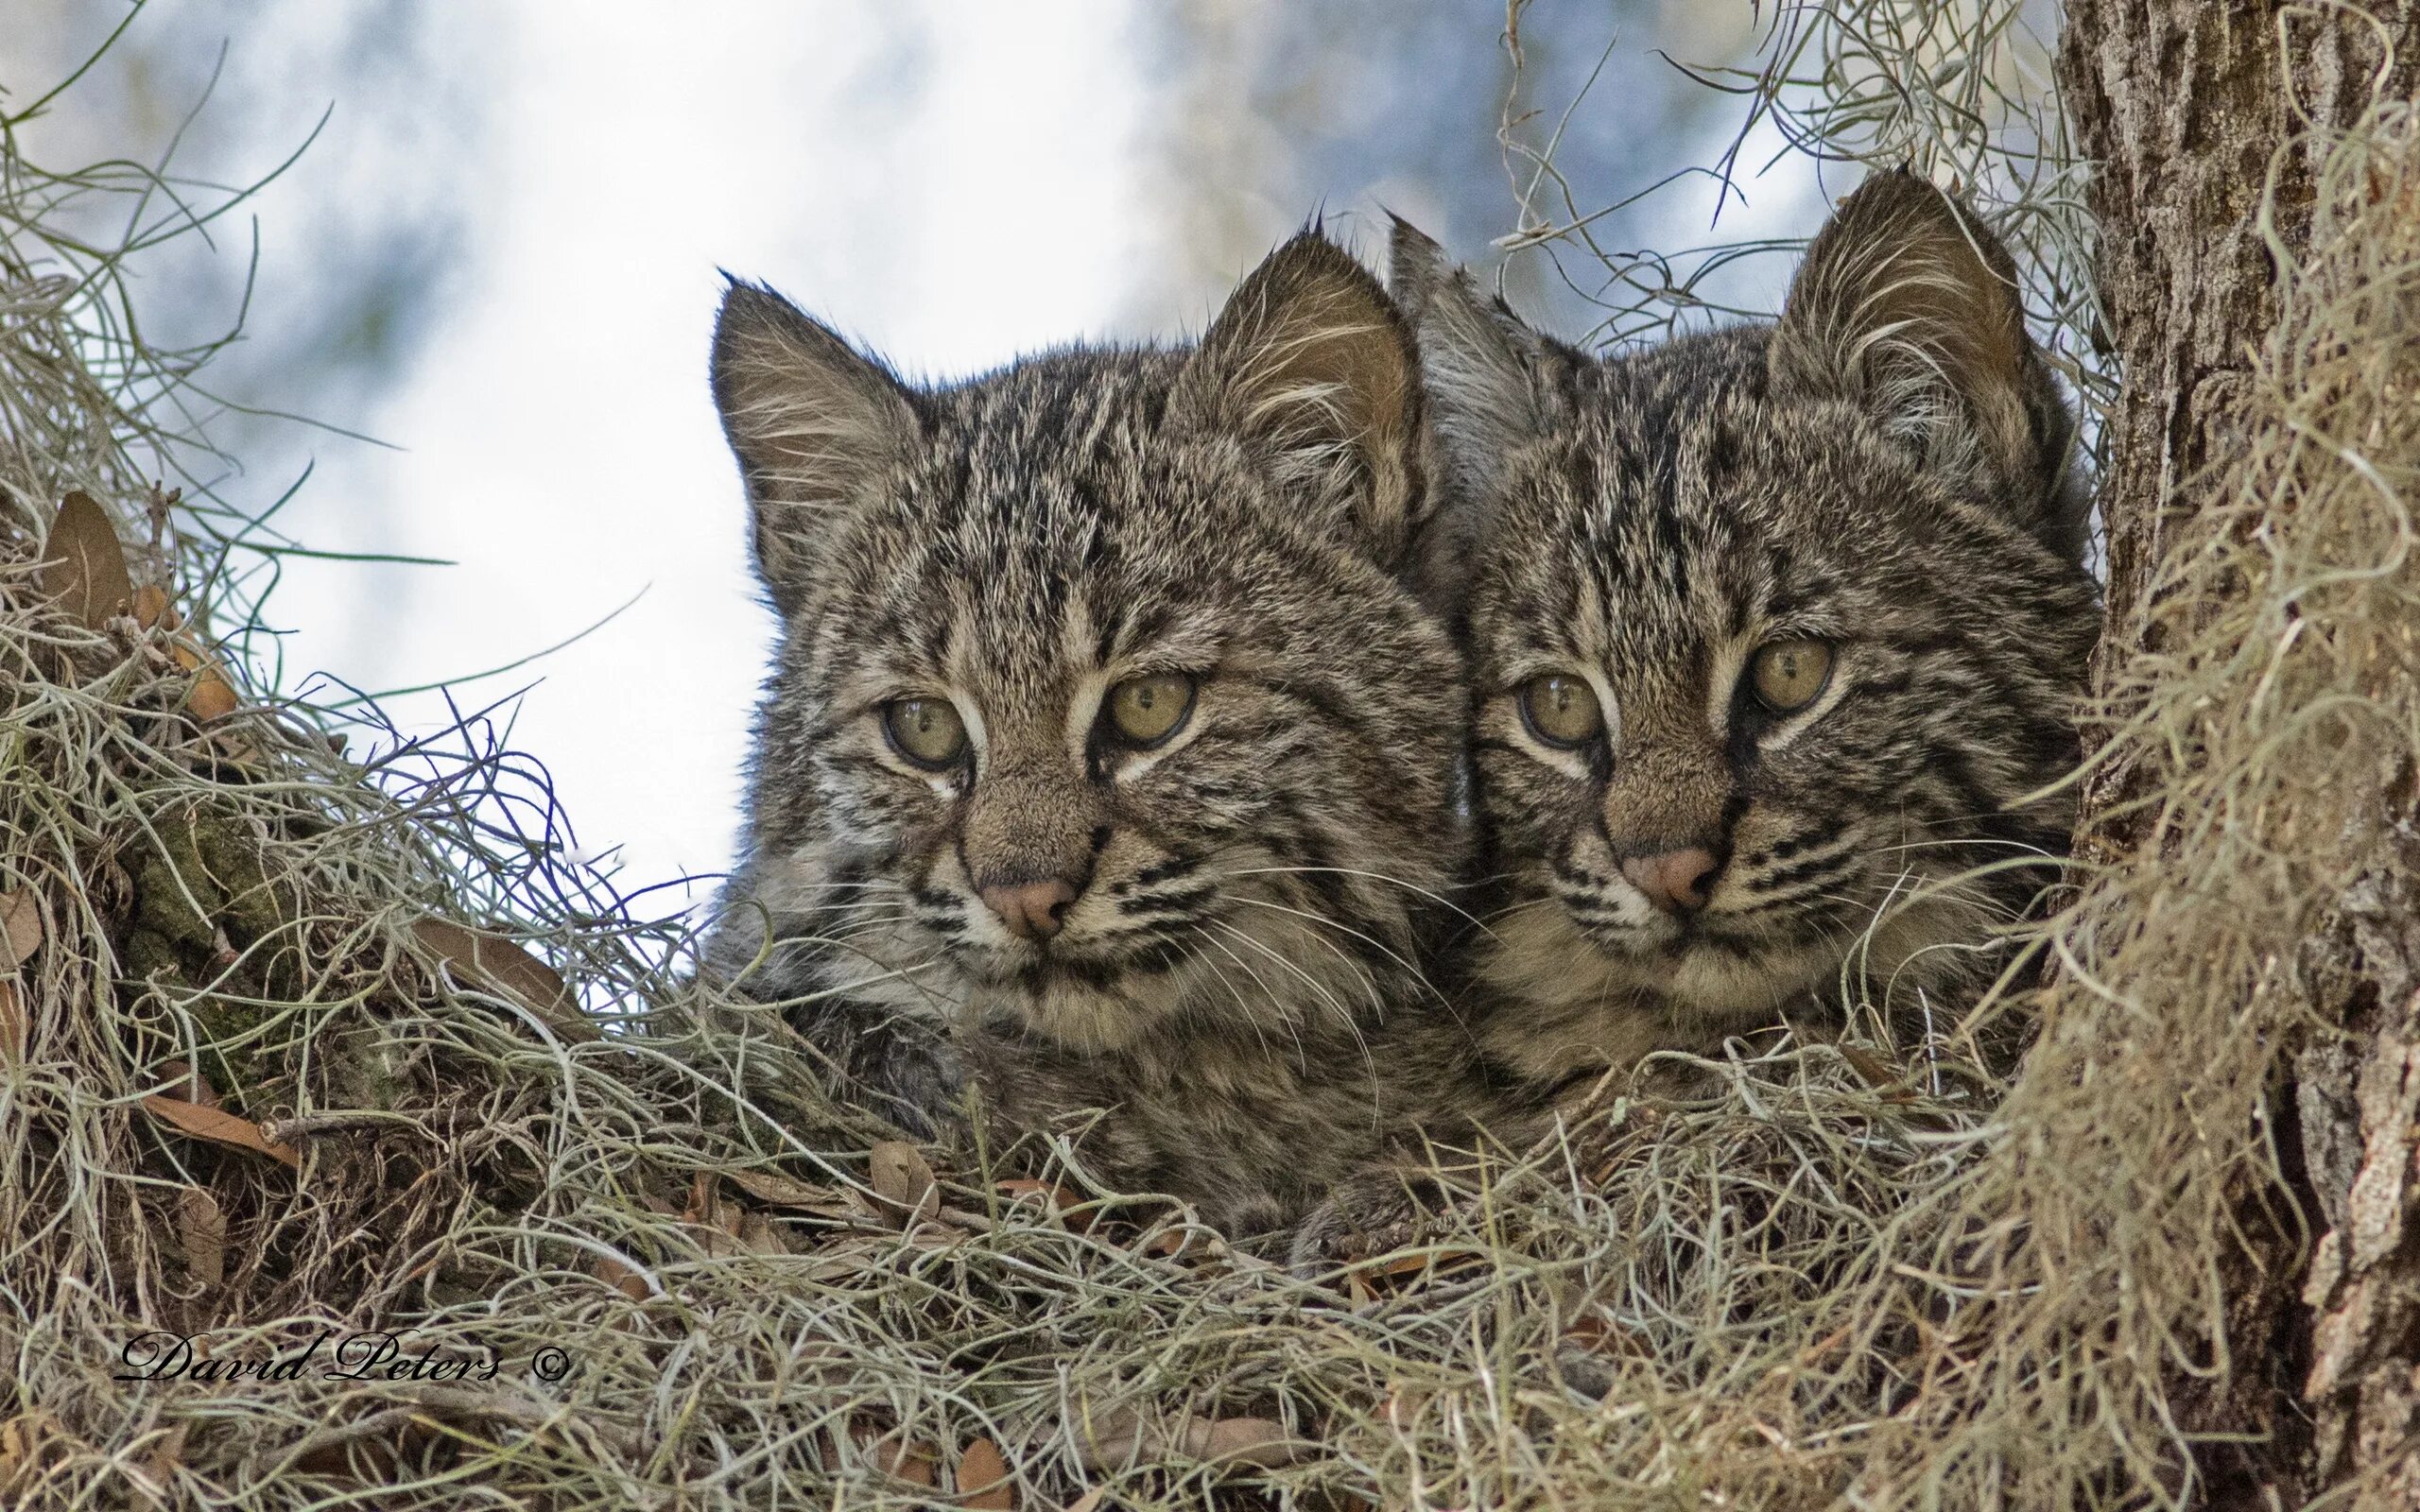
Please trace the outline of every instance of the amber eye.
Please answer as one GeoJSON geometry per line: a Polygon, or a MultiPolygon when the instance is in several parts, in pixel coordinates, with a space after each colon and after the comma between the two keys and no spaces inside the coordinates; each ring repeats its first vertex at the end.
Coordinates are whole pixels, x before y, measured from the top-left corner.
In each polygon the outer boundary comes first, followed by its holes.
{"type": "Polygon", "coordinates": [[[1520,689],[1519,700],[1524,717],[1533,733],[1549,745],[1568,748],[1582,747],[1597,737],[1603,728],[1602,713],[1595,694],[1585,680],[1569,675],[1546,675],[1532,679],[1520,689]]]}
{"type": "Polygon", "coordinates": [[[1805,638],[1772,642],[1756,650],[1750,668],[1752,686],[1759,700],[1775,713],[1789,713],[1809,705],[1823,693],[1829,680],[1833,661],[1832,648],[1821,642],[1805,638]]]}
{"type": "Polygon", "coordinates": [[[1121,740],[1139,747],[1152,747],[1169,738],[1183,724],[1192,705],[1196,691],[1193,678],[1169,672],[1131,679],[1113,686],[1108,697],[1108,712],[1111,724],[1121,740]]]}
{"type": "Polygon", "coordinates": [[[966,730],[960,717],[949,700],[932,697],[896,699],[883,706],[883,725],[894,747],[912,764],[932,770],[943,770],[962,760],[967,747],[966,730]]]}

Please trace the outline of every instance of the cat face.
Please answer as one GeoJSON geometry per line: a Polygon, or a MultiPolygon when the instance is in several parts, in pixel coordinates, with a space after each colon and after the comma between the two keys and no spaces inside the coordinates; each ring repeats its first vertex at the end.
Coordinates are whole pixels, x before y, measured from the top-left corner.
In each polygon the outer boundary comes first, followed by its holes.
{"type": "Polygon", "coordinates": [[[1811,249],[1781,322],[1687,337],[1636,356],[1600,363],[1531,335],[1412,240],[1398,236],[1398,288],[1411,282],[1443,431],[1473,519],[1467,604],[1480,805],[1493,864],[1512,896],[1481,951],[1480,971],[1546,1031],[1532,1047],[1548,1062],[1585,1062],[1592,1046],[1649,1047],[1764,1022],[1858,979],[1906,1005],[1986,970],[1985,943],[2044,886],[2067,837],[2068,799],[2035,794],[2076,763],[2070,711],[2096,627],[2092,585],[2078,562],[2083,521],[2061,479],[2070,425],[2022,325],[2002,251],[1925,184],[1892,175],[1855,196],[1811,249]]]}
{"type": "Polygon", "coordinates": [[[918,1012],[969,1010],[1067,1045],[1109,1050],[1189,1022],[1238,1022],[1278,1045],[1308,1020],[1359,1021],[1404,998],[1419,898],[1447,884],[1455,860],[1449,788],[1460,705],[1458,660],[1446,637],[1396,580],[1423,506],[1421,418],[1409,335],[1372,278],[1325,240],[1308,234],[1279,252],[1240,289],[1195,352],[1059,352],[956,387],[914,392],[767,291],[735,288],[717,342],[717,397],[757,505],[759,563],[786,627],[758,732],[748,879],[781,949],[813,954],[812,984],[918,1012]]]}

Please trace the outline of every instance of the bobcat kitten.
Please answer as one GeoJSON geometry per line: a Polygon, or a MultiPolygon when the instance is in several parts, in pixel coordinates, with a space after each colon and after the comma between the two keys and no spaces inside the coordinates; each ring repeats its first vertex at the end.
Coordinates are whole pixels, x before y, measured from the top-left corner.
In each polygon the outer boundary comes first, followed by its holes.
{"type": "Polygon", "coordinates": [[[1451,791],[1464,696],[1452,641],[1406,587],[1427,510],[1426,430],[1410,333],[1375,279],[1322,234],[1302,233],[1244,281],[1194,350],[1064,349],[956,386],[913,387],[763,286],[732,287],[714,339],[713,389],[753,509],[755,561],[784,627],[757,724],[744,850],[710,961],[756,998],[780,1002],[871,1106],[921,1133],[950,1121],[968,1075],[1013,1128],[1045,1127],[1088,1107],[1111,1109],[1082,1143],[1096,1169],[1125,1186],[1184,1195],[1237,1230],[1281,1222],[1374,1147],[1406,1065],[1377,1065],[1364,1043],[1386,1017],[1443,1011],[1419,976],[1424,899],[1449,885],[1461,858],[1451,791]]]}
{"type": "Polygon", "coordinates": [[[1392,280],[1420,335],[1441,447],[1465,505],[1474,748],[1487,869],[1506,890],[1470,967],[1495,1001],[1482,1036],[1490,1055],[1533,1079],[1572,1078],[1800,1016],[1823,1020],[1861,990],[1895,1007],[1962,1006],[1999,964],[1992,941],[2044,888],[2069,838],[2071,797],[2035,795],[2079,760],[2070,716],[2097,628],[2096,591],[2083,566],[2084,496],[2069,476],[2074,422],[2024,325],[2009,254],[1977,220],[1903,172],[1874,179],[1844,201],[1808,251],[1777,321],[1688,335],[1637,354],[1600,361],[1530,331],[1409,227],[1397,228],[1392,280]]]}

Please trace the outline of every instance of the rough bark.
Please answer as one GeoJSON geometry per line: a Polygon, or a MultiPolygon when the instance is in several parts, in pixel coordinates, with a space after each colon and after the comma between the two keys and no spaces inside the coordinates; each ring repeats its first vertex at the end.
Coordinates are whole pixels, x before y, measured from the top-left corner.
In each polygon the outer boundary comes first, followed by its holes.
{"type": "MultiPolygon", "coordinates": [[[[2345,126],[2358,115],[2382,65],[2393,94],[2410,98],[2420,50],[2420,2],[2371,0],[2376,24],[2345,9],[2256,0],[2070,0],[2058,65],[2083,153],[2097,164],[2088,204],[2100,226],[2099,279],[2107,341],[2123,375],[2122,396],[2109,421],[2102,507],[2108,534],[2109,617],[2100,657],[2103,676],[2147,644],[2144,611],[2170,533],[2208,499],[2206,476],[2236,446],[2253,352],[2276,317],[2275,270],[2255,216],[2275,156],[2283,152],[2271,227],[2290,251],[2307,240],[2312,167],[2305,123],[2345,126]]],[[[2413,1124],[2420,1097],[2420,835],[2355,888],[2308,943],[2303,967],[2319,1021],[2342,1026],[2342,1037],[2313,1037],[2273,1105],[2273,1128],[2307,1230],[2262,1215],[2280,1211],[2266,1194],[2245,1193],[2245,1247],[2224,1258],[2240,1301],[2230,1320],[2235,1359],[2261,1363],[2216,1389],[2179,1381],[2193,1429],[2259,1435],[2256,1442],[2211,1450],[2204,1460],[2212,1505],[2290,1505],[2364,1476],[2352,1506],[2420,1507],[2420,1179],[2413,1175],[2413,1124]]],[[[2380,772],[2378,799],[2411,836],[2412,774],[2380,772]]],[[[2113,767],[2087,792],[2087,814],[2110,812],[2133,792],[2134,774],[2113,767]]],[[[2121,852],[2141,838],[2121,822],[2098,825],[2103,849],[2121,852]]]]}

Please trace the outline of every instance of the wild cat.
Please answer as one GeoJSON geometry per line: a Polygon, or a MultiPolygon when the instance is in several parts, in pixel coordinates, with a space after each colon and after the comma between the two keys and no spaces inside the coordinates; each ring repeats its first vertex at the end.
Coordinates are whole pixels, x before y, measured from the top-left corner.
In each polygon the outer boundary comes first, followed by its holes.
{"type": "Polygon", "coordinates": [[[757,720],[742,861],[709,960],[756,998],[780,1002],[863,1099],[919,1133],[951,1123],[970,1076],[1012,1128],[1046,1128],[1085,1108],[1110,1109],[1081,1146],[1096,1171],[1130,1189],[1175,1193],[1238,1231],[1274,1225],[1375,1148],[1398,1086],[1426,1080],[1412,1055],[1369,1049],[1381,1024],[1443,1009],[1419,969],[1430,902],[1455,882],[1463,845],[1452,796],[1464,699],[1451,637],[1410,590],[1430,509],[1428,438],[1410,331],[1373,275],[1315,231],[1283,246],[1236,289],[1195,349],[1063,349],[961,384],[917,388],[763,286],[731,288],[715,335],[712,387],[753,509],[755,561],[783,627],[757,720]]]}
{"type": "Polygon", "coordinates": [[[1778,320],[1691,335],[1633,355],[1598,359],[1533,332],[1408,226],[1394,236],[1391,284],[1417,325],[1442,451],[1462,503],[1474,748],[1484,861],[1501,894],[1470,966],[1492,1004],[1480,1035],[1489,1055],[1531,1081],[1577,1080],[1792,1018],[1821,1022],[1858,997],[1947,1016],[1970,1002],[2002,959],[1992,945],[2047,885],[2069,838],[2071,796],[2044,790],[2078,764],[2071,713],[2099,623],[2069,409],[2026,329],[2009,253],[1977,219],[1923,180],[1899,172],[1873,179],[1844,201],[1807,251],[1778,320]]]}

